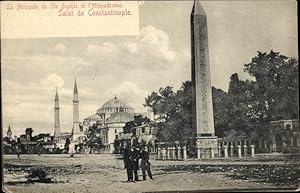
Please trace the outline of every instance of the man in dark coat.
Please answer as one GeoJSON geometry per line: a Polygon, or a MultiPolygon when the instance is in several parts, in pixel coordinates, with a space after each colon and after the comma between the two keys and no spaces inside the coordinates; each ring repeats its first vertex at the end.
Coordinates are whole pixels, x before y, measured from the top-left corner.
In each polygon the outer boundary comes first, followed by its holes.
{"type": "Polygon", "coordinates": [[[19,159],[20,157],[20,153],[21,151],[19,143],[17,144],[16,145],[15,149],[16,147],[16,152],[19,159]]]}
{"type": "Polygon", "coordinates": [[[140,164],[142,171],[143,176],[143,180],[146,180],[146,171],[150,179],[153,179],[151,171],[150,166],[151,165],[149,161],[149,154],[147,150],[147,147],[146,147],[142,150],[141,155],[141,164],[140,164]]]}
{"type": "Polygon", "coordinates": [[[134,182],[139,181],[138,176],[139,165],[140,153],[138,148],[136,146],[132,152],[132,156],[131,158],[132,164],[134,175],[134,182]]]}
{"type": "Polygon", "coordinates": [[[127,173],[127,182],[132,182],[133,180],[133,168],[131,159],[132,155],[131,149],[129,147],[128,145],[124,151],[124,168],[126,169],[127,173]]]}

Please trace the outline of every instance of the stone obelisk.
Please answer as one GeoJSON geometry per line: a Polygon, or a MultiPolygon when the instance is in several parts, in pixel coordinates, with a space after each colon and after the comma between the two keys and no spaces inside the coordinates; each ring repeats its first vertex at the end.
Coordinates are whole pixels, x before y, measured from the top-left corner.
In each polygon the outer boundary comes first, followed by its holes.
{"type": "Polygon", "coordinates": [[[217,138],[215,135],[214,122],[213,115],[212,92],[211,86],[210,73],[209,52],[208,41],[207,18],[203,8],[198,0],[195,0],[194,3],[191,15],[191,45],[192,67],[193,100],[193,126],[196,130],[197,135],[196,138],[197,158],[212,158],[217,156],[217,138]]]}

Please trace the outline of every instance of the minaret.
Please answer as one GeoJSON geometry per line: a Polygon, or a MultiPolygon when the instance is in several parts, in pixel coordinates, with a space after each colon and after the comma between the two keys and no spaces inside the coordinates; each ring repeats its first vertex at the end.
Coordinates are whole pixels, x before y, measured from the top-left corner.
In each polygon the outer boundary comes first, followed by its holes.
{"type": "Polygon", "coordinates": [[[10,140],[12,137],[12,133],[10,125],[9,126],[7,132],[7,136],[10,140]]]}
{"type": "Polygon", "coordinates": [[[192,71],[193,97],[192,99],[193,103],[193,126],[196,130],[197,136],[197,158],[210,158],[214,157],[217,152],[217,138],[215,135],[213,112],[212,95],[210,75],[209,50],[208,43],[207,17],[199,1],[195,0],[194,3],[191,15],[191,47],[192,65],[191,69],[192,71]]]}
{"type": "Polygon", "coordinates": [[[76,77],[75,76],[75,81],[73,93],[73,126],[72,133],[75,134],[81,133],[80,130],[79,112],[79,101],[77,85],[76,81],[76,77]]]}
{"type": "Polygon", "coordinates": [[[55,102],[54,105],[54,119],[55,117],[54,124],[54,129],[55,127],[54,133],[54,137],[56,137],[60,136],[60,120],[59,109],[60,111],[59,103],[59,99],[58,95],[57,88],[56,89],[55,99],[54,102],[55,102]]]}

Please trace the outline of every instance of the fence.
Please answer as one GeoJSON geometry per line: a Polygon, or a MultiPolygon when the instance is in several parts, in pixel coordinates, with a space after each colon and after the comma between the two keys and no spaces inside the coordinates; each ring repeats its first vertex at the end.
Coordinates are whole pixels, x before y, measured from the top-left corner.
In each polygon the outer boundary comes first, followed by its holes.
{"type": "Polygon", "coordinates": [[[246,157],[255,157],[255,147],[251,140],[239,141],[225,141],[221,139],[218,139],[218,151],[219,157],[226,157],[224,158],[233,157],[239,157],[237,158],[246,157]]]}
{"type": "Polygon", "coordinates": [[[162,148],[158,147],[157,152],[157,159],[166,160],[183,160],[187,159],[187,150],[186,146],[181,146],[183,147],[177,146],[174,146],[170,147],[164,147],[162,148]]]}
{"type": "MultiPolygon", "coordinates": [[[[218,152],[216,156],[220,158],[239,157],[237,158],[248,157],[255,157],[255,147],[251,140],[246,141],[248,140],[240,141],[242,140],[233,141],[235,140],[229,141],[222,138],[221,138],[219,139],[218,140],[218,146],[217,148],[218,152]]],[[[187,147],[186,145],[166,145],[166,144],[162,146],[156,146],[155,150],[157,155],[157,159],[162,160],[187,160],[188,156],[187,152],[192,152],[192,149],[187,147]]],[[[191,157],[188,158],[190,158],[194,157],[190,154],[191,157]]],[[[210,157],[214,159],[215,156],[210,157]]],[[[211,147],[211,151],[213,150],[211,147]]]]}

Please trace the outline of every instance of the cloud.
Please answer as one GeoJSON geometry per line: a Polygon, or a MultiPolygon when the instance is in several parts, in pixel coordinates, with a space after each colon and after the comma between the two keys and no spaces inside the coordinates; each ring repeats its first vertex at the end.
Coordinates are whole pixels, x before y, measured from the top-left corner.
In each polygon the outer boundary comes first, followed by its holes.
{"type": "Polygon", "coordinates": [[[22,83],[9,80],[4,80],[2,85],[3,87],[2,97],[4,106],[3,107],[4,115],[7,119],[4,118],[4,120],[9,120],[13,122],[17,121],[21,121],[38,122],[42,120],[46,123],[49,122],[46,120],[52,120],[52,117],[50,117],[50,113],[52,115],[51,110],[53,107],[53,103],[55,91],[55,86],[58,86],[59,88],[63,87],[64,79],[55,73],[52,73],[47,76],[38,82],[22,82],[22,83]]]}
{"type": "Polygon", "coordinates": [[[54,87],[62,88],[64,83],[64,79],[60,76],[54,73],[49,74],[46,78],[45,78],[41,80],[41,86],[45,88],[56,88],[54,87]]]}
{"type": "Polygon", "coordinates": [[[137,53],[138,50],[137,43],[128,41],[129,42],[124,42],[123,46],[125,50],[127,50],[130,54],[134,54],[137,53]]]}
{"type": "Polygon", "coordinates": [[[120,98],[125,101],[129,104],[136,109],[137,113],[138,112],[144,111],[144,107],[141,105],[144,103],[144,99],[147,95],[148,94],[147,90],[141,88],[136,84],[132,82],[128,81],[127,81],[120,83],[117,87],[111,88],[111,89],[107,91],[107,95],[114,93],[116,94],[118,98],[120,98]]]}
{"type": "Polygon", "coordinates": [[[70,76],[74,77],[75,73],[89,74],[91,70],[90,69],[91,65],[89,62],[78,56],[63,56],[47,55],[44,54],[40,55],[16,56],[9,56],[3,57],[1,61],[3,65],[1,65],[2,70],[4,71],[3,75],[4,79],[13,79],[19,82],[29,82],[33,80],[40,79],[51,73],[63,74],[65,76],[63,77],[70,76]]]}
{"type": "MultiPolygon", "coordinates": [[[[133,86],[128,84],[130,82],[148,92],[156,90],[161,86],[171,85],[177,88],[181,85],[181,82],[190,79],[190,55],[188,50],[174,50],[170,49],[170,40],[168,34],[161,30],[152,26],[147,26],[142,29],[137,37],[116,42],[108,42],[108,41],[98,44],[91,44],[87,46],[83,57],[91,66],[88,68],[93,71],[93,77],[97,77],[99,86],[99,90],[108,88],[116,88],[120,89],[126,86],[134,91],[133,86]],[[110,83],[106,84],[101,81],[110,83]]],[[[139,105],[143,104],[145,95],[140,101],[139,105]]],[[[110,95],[114,95],[115,91],[114,89],[110,95]]],[[[139,101],[132,101],[137,105],[139,101]]]]}
{"type": "Polygon", "coordinates": [[[64,44],[58,43],[60,44],[56,44],[53,49],[54,53],[61,55],[63,55],[64,54],[66,50],[66,46],[64,44]]]}
{"type": "MultiPolygon", "coordinates": [[[[61,112],[61,122],[62,128],[71,128],[72,124],[72,107],[73,87],[66,87],[64,78],[56,73],[50,73],[36,82],[20,82],[4,79],[2,83],[3,119],[5,125],[11,124],[18,128],[26,127],[46,128],[51,129],[47,132],[52,132],[51,128],[53,128],[53,109],[55,92],[55,88],[57,85],[60,102],[61,112]]],[[[89,104],[89,101],[97,99],[97,95],[91,88],[79,87],[80,99],[83,103],[81,110],[82,116],[83,117],[89,112],[92,105],[94,104],[89,104]]]]}
{"type": "Polygon", "coordinates": [[[169,48],[170,41],[168,35],[164,32],[152,26],[147,26],[141,30],[139,34],[135,39],[131,41],[127,40],[123,42],[115,43],[107,42],[97,45],[92,44],[88,45],[85,54],[85,59],[94,65],[92,66],[96,68],[102,68],[98,70],[101,73],[116,71],[119,69],[124,70],[127,68],[135,68],[149,70],[156,70],[167,69],[171,67],[175,67],[177,58],[176,55],[180,55],[180,53],[177,53],[169,48]]]}
{"type": "MultiPolygon", "coordinates": [[[[190,60],[189,55],[183,50],[171,50],[169,46],[170,41],[168,35],[164,32],[152,26],[146,26],[136,38],[127,38],[122,41],[117,42],[111,41],[106,41],[99,44],[90,44],[83,48],[81,55],[75,56],[66,56],[46,54],[19,56],[6,56],[3,61],[4,81],[3,97],[5,117],[4,118],[6,124],[10,123],[16,125],[16,127],[28,124],[34,127],[43,127],[51,129],[53,126],[53,105],[56,85],[58,90],[61,108],[61,122],[62,128],[71,128],[72,124],[72,101],[74,78],[75,73],[78,78],[77,83],[79,92],[80,106],[80,117],[81,119],[95,113],[97,109],[107,101],[113,98],[114,94],[119,98],[129,103],[138,112],[145,112],[143,105],[146,95],[162,86],[170,85],[179,87],[182,81],[187,79],[189,72],[189,67],[185,70],[190,60]]],[[[59,48],[61,54],[66,51],[62,46],[54,46],[59,48]]]]}
{"type": "Polygon", "coordinates": [[[174,58],[174,52],[170,50],[169,49],[169,41],[170,43],[169,37],[166,33],[152,26],[148,26],[144,28],[143,28],[140,33],[136,40],[137,40],[139,48],[144,53],[151,54],[152,57],[164,59],[168,61],[172,61],[174,58]]]}
{"type": "Polygon", "coordinates": [[[119,49],[115,44],[108,42],[104,42],[101,46],[97,45],[88,45],[87,49],[86,50],[86,54],[89,55],[96,55],[100,54],[106,56],[110,56],[110,54],[115,54],[115,52],[119,51],[119,49]]]}
{"type": "Polygon", "coordinates": [[[147,94],[147,92],[145,90],[141,89],[135,84],[131,82],[127,81],[126,82],[122,82],[116,89],[116,92],[121,94],[128,93],[135,95],[140,94],[147,94]]]}

